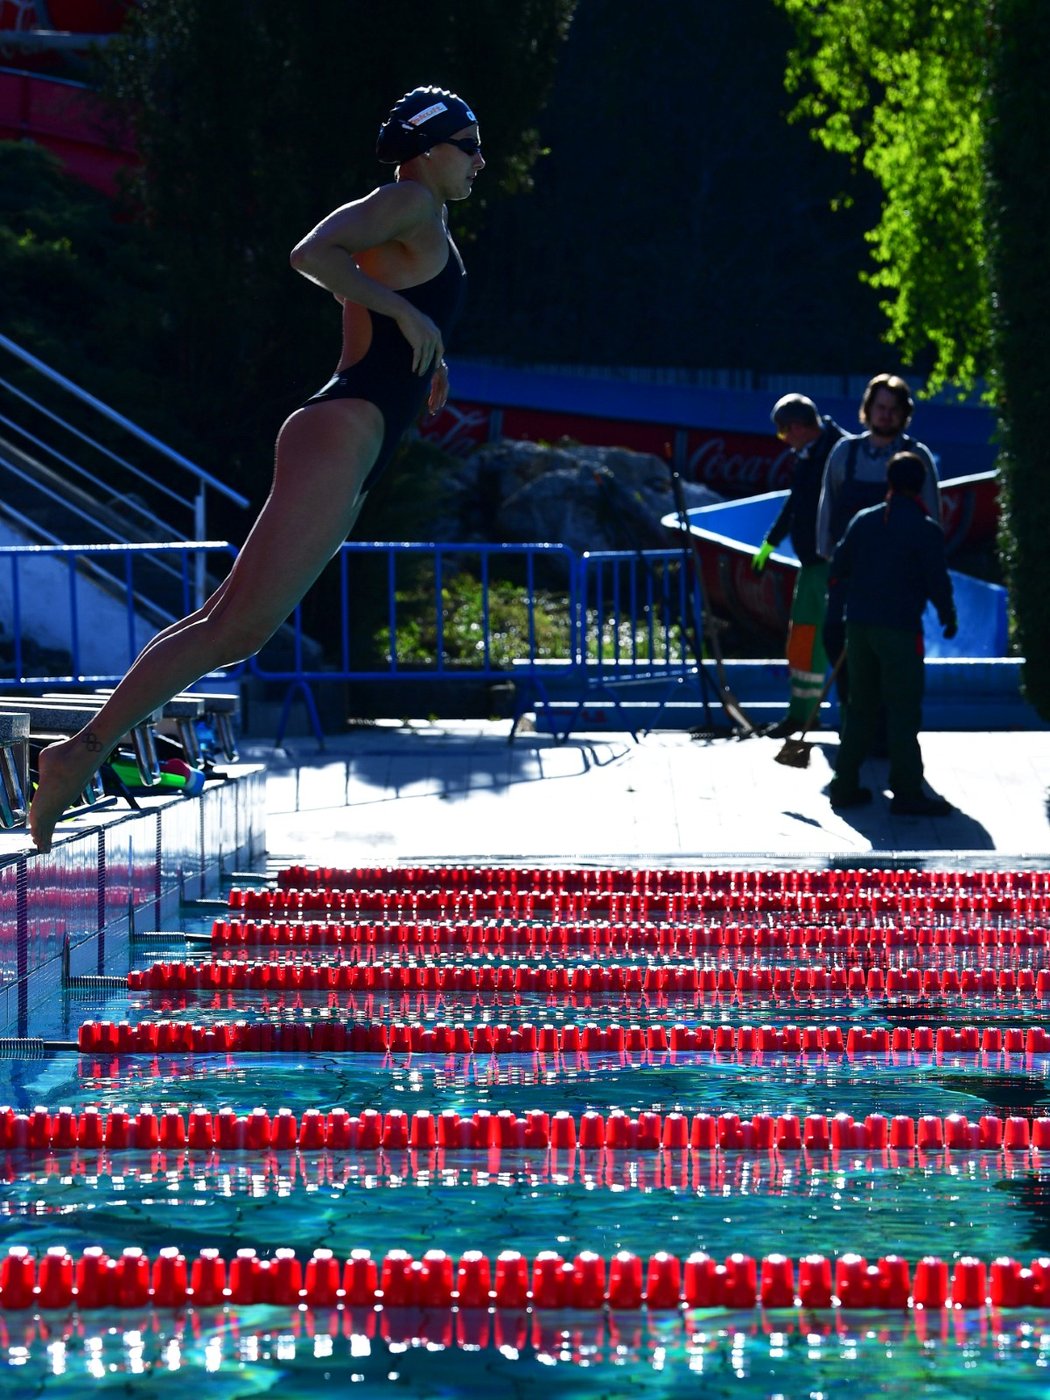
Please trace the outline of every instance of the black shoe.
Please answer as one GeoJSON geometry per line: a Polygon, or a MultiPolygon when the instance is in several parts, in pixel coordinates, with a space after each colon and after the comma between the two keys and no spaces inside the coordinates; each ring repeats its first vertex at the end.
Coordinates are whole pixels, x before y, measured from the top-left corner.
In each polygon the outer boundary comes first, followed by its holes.
{"type": "Polygon", "coordinates": [[[828,787],[828,795],[832,808],[836,810],[847,808],[857,807],[871,803],[872,799],[872,791],[868,788],[860,786],[851,789],[836,787],[834,780],[828,787]]]}
{"type": "Polygon", "coordinates": [[[893,796],[890,805],[891,814],[898,815],[929,816],[933,817],[950,815],[956,810],[952,804],[942,797],[920,794],[912,796],[893,796]]]}

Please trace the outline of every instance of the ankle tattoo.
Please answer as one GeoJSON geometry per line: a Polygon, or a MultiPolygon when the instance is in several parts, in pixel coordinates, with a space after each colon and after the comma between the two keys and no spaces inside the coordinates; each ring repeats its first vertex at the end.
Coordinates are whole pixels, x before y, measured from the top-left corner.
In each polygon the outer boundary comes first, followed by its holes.
{"type": "Polygon", "coordinates": [[[100,740],[98,739],[93,730],[87,730],[83,736],[82,741],[83,745],[89,752],[94,753],[101,752],[103,746],[100,740]]]}

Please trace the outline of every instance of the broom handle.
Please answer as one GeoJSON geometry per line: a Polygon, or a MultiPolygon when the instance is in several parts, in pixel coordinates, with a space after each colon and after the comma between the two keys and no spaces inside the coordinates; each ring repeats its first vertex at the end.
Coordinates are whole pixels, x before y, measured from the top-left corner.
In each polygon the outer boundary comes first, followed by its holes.
{"type": "Polygon", "coordinates": [[[807,717],[799,737],[800,742],[804,739],[806,734],[816,722],[821,706],[827,697],[846,658],[846,650],[844,646],[843,649],[826,679],[823,687],[812,709],[807,717]]]}

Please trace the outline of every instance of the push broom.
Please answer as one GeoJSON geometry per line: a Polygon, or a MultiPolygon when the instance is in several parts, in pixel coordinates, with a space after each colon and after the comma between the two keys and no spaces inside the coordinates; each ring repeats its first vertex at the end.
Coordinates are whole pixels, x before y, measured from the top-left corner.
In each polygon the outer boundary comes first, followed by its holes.
{"type": "Polygon", "coordinates": [[[816,724],[821,707],[828,695],[844,662],[846,653],[843,649],[828,676],[820,694],[806,719],[799,737],[787,739],[774,757],[775,761],[783,765],[795,768],[805,768],[809,766],[810,753],[814,745],[804,739],[807,732],[816,724]]]}

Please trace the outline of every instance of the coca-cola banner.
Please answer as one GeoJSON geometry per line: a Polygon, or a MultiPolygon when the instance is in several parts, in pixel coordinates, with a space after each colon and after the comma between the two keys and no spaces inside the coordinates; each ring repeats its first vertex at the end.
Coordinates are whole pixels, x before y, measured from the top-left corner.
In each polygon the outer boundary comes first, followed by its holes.
{"type": "MultiPolygon", "coordinates": [[[[772,434],[702,428],[679,428],[666,423],[626,420],[519,406],[499,407],[485,403],[459,400],[449,403],[440,414],[421,423],[422,436],[450,453],[464,456],[479,445],[495,438],[554,443],[564,438],[591,446],[616,446],[674,459],[687,480],[703,484],[728,501],[790,488],[792,455],[772,434]]],[[[950,551],[988,538],[995,532],[997,517],[997,479],[992,471],[957,478],[942,494],[942,518],[950,551]]]]}
{"type": "Polygon", "coordinates": [[[684,468],[686,475],[728,498],[753,495],[790,488],[792,455],[774,436],[695,429],[687,433],[684,468]]]}
{"type": "Polygon", "coordinates": [[[672,430],[653,424],[621,421],[521,407],[494,408],[488,405],[450,402],[440,414],[421,425],[421,433],[429,441],[455,454],[464,455],[477,444],[495,438],[535,442],[556,442],[564,438],[589,446],[617,446],[667,457],[673,449],[674,435],[672,430]]]}

